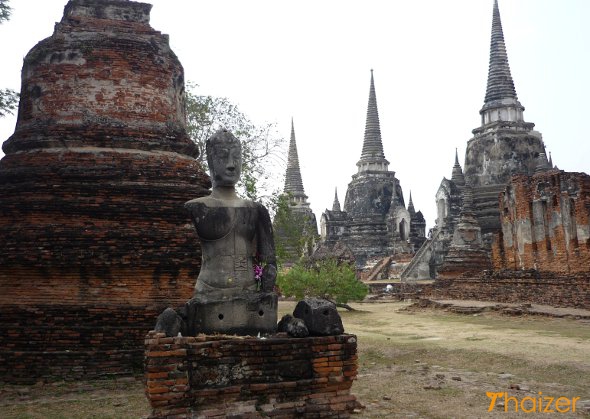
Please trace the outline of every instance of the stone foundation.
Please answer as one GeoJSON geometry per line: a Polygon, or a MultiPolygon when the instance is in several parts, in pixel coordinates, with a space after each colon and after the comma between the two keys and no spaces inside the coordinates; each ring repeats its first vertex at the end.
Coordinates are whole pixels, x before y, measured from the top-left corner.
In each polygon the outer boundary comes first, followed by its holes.
{"type": "Polygon", "coordinates": [[[178,417],[224,418],[229,417],[254,418],[271,416],[312,418],[321,417],[346,418],[357,405],[356,397],[349,392],[357,373],[357,345],[355,336],[346,334],[335,336],[302,338],[274,337],[266,339],[230,336],[165,337],[162,333],[152,331],[147,335],[145,343],[146,395],[152,407],[151,418],[178,417]]]}
{"type": "Polygon", "coordinates": [[[432,295],[434,287],[434,281],[412,282],[389,282],[381,281],[377,283],[373,282],[364,282],[368,286],[371,294],[376,294],[380,296],[390,296],[400,300],[415,299],[432,295]],[[385,293],[385,289],[387,285],[391,285],[392,287],[388,293],[385,293]]]}
{"type": "Polygon", "coordinates": [[[505,272],[496,273],[478,278],[459,278],[451,280],[436,280],[435,289],[428,295],[423,297],[469,300],[492,301],[507,303],[532,303],[548,305],[555,307],[567,307],[585,309],[590,309],[590,276],[586,275],[564,276],[551,276],[547,274],[543,275],[535,271],[517,271],[509,273],[505,272]]]}

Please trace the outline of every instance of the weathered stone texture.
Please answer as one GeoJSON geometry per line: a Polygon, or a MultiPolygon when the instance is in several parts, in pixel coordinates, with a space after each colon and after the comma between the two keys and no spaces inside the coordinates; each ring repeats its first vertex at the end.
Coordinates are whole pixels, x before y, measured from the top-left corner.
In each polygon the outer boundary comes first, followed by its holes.
{"type": "Polygon", "coordinates": [[[341,318],[334,303],[321,298],[305,298],[303,301],[299,301],[293,312],[293,316],[303,320],[308,330],[312,336],[317,336],[338,335],[343,333],[344,329],[341,318]]]}
{"type": "Polygon", "coordinates": [[[473,194],[470,186],[466,186],[463,191],[463,207],[461,211],[460,217],[455,227],[452,240],[447,254],[442,265],[438,271],[441,278],[452,278],[456,277],[477,274],[492,267],[488,253],[483,247],[481,229],[473,211],[473,194]]]}
{"type": "Polygon", "coordinates": [[[391,205],[392,196],[398,181],[394,176],[394,172],[384,171],[385,172],[365,173],[353,175],[353,179],[348,186],[344,207],[344,211],[348,217],[346,242],[356,256],[358,266],[363,266],[367,258],[377,256],[384,256],[390,252],[391,238],[388,233],[387,218],[391,205]]]}
{"type": "Polygon", "coordinates": [[[355,396],[349,392],[357,373],[356,336],[350,335],[299,338],[273,337],[264,340],[253,338],[238,339],[227,336],[167,337],[151,331],[145,338],[146,356],[146,395],[152,408],[151,418],[228,417],[256,418],[263,417],[320,417],[347,418],[358,405],[355,396]]]}
{"type": "Polygon", "coordinates": [[[512,175],[521,173],[530,175],[534,174],[539,154],[545,152],[543,141],[538,133],[531,131],[533,124],[514,122],[504,122],[500,121],[474,131],[475,135],[467,144],[465,163],[465,179],[473,188],[476,215],[484,236],[496,232],[500,229],[499,214],[497,204],[498,195],[509,181],[512,175]],[[520,131],[520,125],[529,125],[526,130],[520,131]]]}
{"type": "Polygon", "coordinates": [[[502,231],[498,236],[492,249],[493,261],[496,269],[533,269],[564,274],[584,272],[590,274],[590,176],[584,173],[571,173],[555,170],[551,170],[530,176],[514,176],[500,197],[500,204],[502,231]]]}
{"type": "Polygon", "coordinates": [[[2,145],[6,155],[0,162],[0,310],[0,336],[11,335],[0,346],[0,357],[8,357],[7,366],[29,364],[20,377],[47,376],[49,370],[67,376],[82,371],[87,375],[129,372],[141,357],[142,334],[164,307],[186,301],[191,295],[200,264],[199,245],[182,204],[189,198],[208,194],[209,179],[194,158],[199,152],[185,132],[183,68],[169,46],[167,37],[149,27],[150,5],[120,0],[72,0],[67,4],[62,21],[56,25],[54,34],[36,45],[24,59],[20,105],[15,133],[2,145]],[[72,338],[60,346],[59,333],[72,338]],[[110,360],[106,369],[99,359],[110,360]]]}

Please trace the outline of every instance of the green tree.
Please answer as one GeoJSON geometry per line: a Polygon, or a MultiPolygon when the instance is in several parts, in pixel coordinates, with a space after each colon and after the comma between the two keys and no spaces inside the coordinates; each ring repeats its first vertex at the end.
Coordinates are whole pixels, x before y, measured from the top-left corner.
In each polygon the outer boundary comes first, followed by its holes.
{"type": "Polygon", "coordinates": [[[273,225],[275,241],[275,249],[279,265],[284,267],[286,263],[291,263],[299,261],[301,257],[310,255],[312,253],[314,244],[318,240],[315,223],[308,214],[297,211],[293,209],[289,195],[284,193],[274,197],[273,203],[273,210],[274,214],[273,225]]]}
{"type": "Polygon", "coordinates": [[[227,98],[216,97],[199,95],[195,93],[196,85],[188,83],[186,96],[187,128],[189,136],[199,147],[201,151],[199,159],[206,169],[205,141],[220,128],[225,128],[232,132],[242,143],[243,162],[242,167],[242,175],[238,187],[238,191],[243,197],[254,200],[269,200],[272,186],[273,171],[283,170],[284,163],[282,156],[286,144],[284,138],[277,135],[275,124],[267,123],[260,125],[256,125],[227,98]]]}
{"type": "MultiPolygon", "coordinates": [[[[3,117],[13,112],[17,108],[18,102],[18,93],[11,89],[0,89],[0,117],[3,117]]],[[[11,8],[8,4],[8,0],[0,0],[0,24],[10,19],[11,12],[11,8]]]]}
{"type": "Polygon", "coordinates": [[[12,113],[16,109],[18,105],[18,93],[11,89],[0,89],[0,118],[12,113]]]}
{"type": "Polygon", "coordinates": [[[2,23],[8,20],[9,20],[11,13],[11,8],[8,3],[10,2],[7,0],[0,0],[0,23],[2,23]]]}
{"type": "Polygon", "coordinates": [[[317,297],[326,299],[333,302],[338,306],[351,309],[346,303],[350,301],[359,301],[365,298],[368,292],[367,286],[357,279],[354,266],[347,263],[340,263],[334,259],[322,259],[308,266],[300,262],[286,272],[280,272],[277,279],[277,284],[283,295],[300,299],[307,297],[317,297]]]}

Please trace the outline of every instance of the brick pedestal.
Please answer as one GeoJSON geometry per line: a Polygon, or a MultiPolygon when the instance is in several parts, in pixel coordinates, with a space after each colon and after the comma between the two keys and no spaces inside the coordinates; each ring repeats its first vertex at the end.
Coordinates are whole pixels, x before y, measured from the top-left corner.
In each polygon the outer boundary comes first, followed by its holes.
{"type": "Polygon", "coordinates": [[[299,338],[279,337],[264,339],[230,336],[167,337],[152,331],[146,337],[145,365],[146,369],[146,395],[152,407],[151,418],[179,417],[223,418],[227,417],[254,418],[271,416],[288,417],[323,417],[346,418],[357,405],[356,397],[349,392],[357,373],[357,349],[356,336],[346,334],[335,336],[299,338]]]}

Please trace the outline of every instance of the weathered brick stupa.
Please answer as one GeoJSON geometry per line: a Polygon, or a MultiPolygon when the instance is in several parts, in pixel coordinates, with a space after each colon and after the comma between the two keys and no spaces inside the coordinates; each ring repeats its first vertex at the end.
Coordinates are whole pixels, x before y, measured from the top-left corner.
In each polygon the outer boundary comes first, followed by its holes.
{"type": "Polygon", "coordinates": [[[166,306],[183,303],[191,296],[200,264],[200,252],[192,226],[183,205],[187,199],[204,195],[211,182],[195,159],[198,151],[185,132],[184,79],[182,66],[170,48],[167,37],[149,26],[150,4],[122,0],[70,0],[65,7],[62,21],[56,24],[54,34],[33,47],[24,59],[20,103],[15,133],[3,144],[5,155],[0,164],[0,380],[21,382],[42,378],[94,376],[125,373],[142,364],[144,332],[152,327],[157,314],[166,306]]]}

